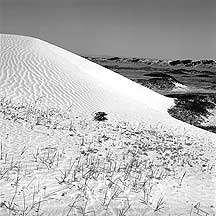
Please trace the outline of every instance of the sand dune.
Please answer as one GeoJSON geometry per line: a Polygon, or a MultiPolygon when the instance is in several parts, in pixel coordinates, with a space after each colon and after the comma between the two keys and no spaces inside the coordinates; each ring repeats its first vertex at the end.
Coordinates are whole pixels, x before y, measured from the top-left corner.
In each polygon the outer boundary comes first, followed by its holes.
{"type": "Polygon", "coordinates": [[[52,106],[59,106],[63,107],[73,105],[74,110],[78,112],[91,112],[97,110],[103,110],[109,112],[130,112],[135,110],[140,111],[144,109],[149,109],[164,112],[173,104],[173,100],[160,95],[131,81],[126,78],[81,57],[58,47],[38,39],[28,37],[2,34],[1,37],[1,60],[0,89],[1,95],[5,94],[15,99],[28,100],[36,99],[41,96],[44,96],[47,105],[52,106]]]}
{"type": "Polygon", "coordinates": [[[150,125],[164,124],[168,127],[178,127],[179,133],[181,133],[180,128],[187,131],[192,130],[192,135],[196,130],[196,134],[202,134],[212,136],[212,134],[184,123],[173,118],[168,115],[167,111],[174,103],[173,98],[168,98],[134,82],[110,70],[61,48],[41,40],[30,37],[16,35],[0,34],[1,42],[0,79],[0,96],[6,96],[15,101],[31,102],[40,98],[46,107],[59,107],[63,109],[71,106],[73,112],[79,115],[86,114],[90,114],[97,111],[104,111],[115,116],[125,119],[144,121],[150,125]]]}
{"type": "Polygon", "coordinates": [[[215,137],[212,133],[207,132],[177,120],[169,116],[167,109],[174,105],[174,100],[157,93],[126,78],[112,71],[73,53],[44,41],[34,38],[25,36],[4,34],[0,34],[1,44],[0,79],[0,96],[6,96],[10,98],[14,101],[32,102],[40,98],[43,106],[50,107],[55,107],[65,109],[71,106],[73,112],[78,115],[87,114],[87,115],[97,111],[104,111],[113,116],[138,121],[143,121],[150,125],[157,125],[162,123],[165,127],[178,128],[175,132],[180,133],[186,130],[197,135],[215,137]]]}

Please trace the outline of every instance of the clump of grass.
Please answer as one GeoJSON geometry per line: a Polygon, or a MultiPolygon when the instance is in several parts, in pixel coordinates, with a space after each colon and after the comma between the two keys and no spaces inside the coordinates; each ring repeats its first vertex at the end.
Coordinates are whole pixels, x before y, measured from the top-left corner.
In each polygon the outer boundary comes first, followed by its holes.
{"type": "Polygon", "coordinates": [[[157,212],[162,211],[163,208],[164,210],[165,206],[165,201],[163,197],[160,197],[157,202],[155,207],[154,212],[157,212]]]}

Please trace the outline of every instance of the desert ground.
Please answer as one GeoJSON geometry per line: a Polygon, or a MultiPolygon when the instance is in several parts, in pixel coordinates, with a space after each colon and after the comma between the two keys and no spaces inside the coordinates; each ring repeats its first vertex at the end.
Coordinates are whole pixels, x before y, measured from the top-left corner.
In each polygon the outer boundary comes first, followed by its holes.
{"type": "Polygon", "coordinates": [[[88,215],[147,216],[214,216],[216,212],[216,136],[214,132],[215,92],[213,80],[215,69],[215,62],[180,62],[149,60],[109,57],[82,57],[44,41],[30,37],[1,34],[0,87],[0,215],[51,215],[84,216],[88,215]],[[198,110],[194,108],[197,104],[201,105],[198,110]]]}

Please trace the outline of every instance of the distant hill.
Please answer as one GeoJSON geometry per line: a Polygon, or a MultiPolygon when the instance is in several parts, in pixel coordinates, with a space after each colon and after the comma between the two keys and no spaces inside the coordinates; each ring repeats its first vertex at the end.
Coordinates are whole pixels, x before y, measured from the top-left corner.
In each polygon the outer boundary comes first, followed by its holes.
{"type": "Polygon", "coordinates": [[[176,59],[178,60],[166,60],[160,59],[142,58],[138,58],[130,57],[132,58],[126,57],[108,57],[90,56],[82,56],[89,60],[96,62],[100,60],[103,61],[115,62],[122,63],[130,63],[139,64],[152,65],[157,66],[155,65],[161,66],[180,67],[189,68],[193,67],[194,68],[216,68],[216,60],[207,59],[197,60],[184,59],[182,60],[176,59]]]}

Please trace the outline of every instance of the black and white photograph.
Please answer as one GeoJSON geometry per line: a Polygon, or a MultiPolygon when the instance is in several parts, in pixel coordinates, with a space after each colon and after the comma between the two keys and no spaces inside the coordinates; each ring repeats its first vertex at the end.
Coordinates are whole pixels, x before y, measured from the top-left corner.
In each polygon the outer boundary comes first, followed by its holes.
{"type": "Polygon", "coordinates": [[[216,216],[216,0],[0,0],[0,216],[216,216]]]}

